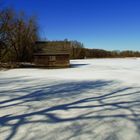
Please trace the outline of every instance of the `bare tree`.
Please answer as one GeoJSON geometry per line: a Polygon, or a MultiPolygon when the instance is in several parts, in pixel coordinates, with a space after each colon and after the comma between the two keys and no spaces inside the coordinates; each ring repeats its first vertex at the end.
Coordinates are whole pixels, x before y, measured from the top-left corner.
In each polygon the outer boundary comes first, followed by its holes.
{"type": "Polygon", "coordinates": [[[26,15],[25,17],[24,13],[17,14],[12,10],[10,9],[0,10],[0,38],[1,56],[1,61],[12,61],[16,62],[31,61],[32,56],[34,48],[34,44],[35,42],[38,38],[38,29],[37,24],[34,17],[26,18],[26,15]]]}

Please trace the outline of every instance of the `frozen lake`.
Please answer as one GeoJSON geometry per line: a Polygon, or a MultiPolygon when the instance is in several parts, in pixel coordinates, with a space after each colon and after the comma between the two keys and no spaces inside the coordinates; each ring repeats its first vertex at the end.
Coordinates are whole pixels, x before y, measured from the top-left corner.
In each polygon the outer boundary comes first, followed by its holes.
{"type": "Polygon", "coordinates": [[[0,71],[0,140],[77,140],[140,140],[140,59],[136,58],[129,58],[125,59],[98,59],[76,60],[71,60],[71,68],[61,69],[15,69],[4,71],[0,71]]]}

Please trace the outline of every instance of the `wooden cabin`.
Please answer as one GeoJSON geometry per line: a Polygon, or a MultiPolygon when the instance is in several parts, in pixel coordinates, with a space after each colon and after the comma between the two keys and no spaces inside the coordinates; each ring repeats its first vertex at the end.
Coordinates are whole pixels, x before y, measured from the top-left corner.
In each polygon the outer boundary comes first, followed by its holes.
{"type": "Polygon", "coordinates": [[[56,67],[69,67],[70,63],[70,61],[69,54],[67,53],[36,53],[38,54],[34,54],[34,62],[36,66],[41,67],[53,67],[51,68],[56,67]]]}
{"type": "MultiPolygon", "coordinates": [[[[70,58],[68,46],[66,46],[66,43],[60,42],[55,42],[51,41],[53,42],[43,41],[37,41],[36,43],[36,47],[40,49],[39,50],[35,55],[34,53],[34,62],[36,66],[41,67],[69,67],[70,63],[70,58]]],[[[67,44],[69,44],[68,42],[67,44]]]]}

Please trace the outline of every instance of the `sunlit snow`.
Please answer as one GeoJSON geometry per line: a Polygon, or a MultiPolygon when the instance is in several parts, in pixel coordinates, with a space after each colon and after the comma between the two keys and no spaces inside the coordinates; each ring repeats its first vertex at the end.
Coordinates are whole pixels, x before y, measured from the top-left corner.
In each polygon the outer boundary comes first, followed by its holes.
{"type": "Polygon", "coordinates": [[[140,138],[140,59],[136,58],[129,58],[125,59],[98,59],[76,60],[71,60],[71,67],[63,69],[23,69],[1,70],[0,73],[0,140],[139,140],[140,138]]]}

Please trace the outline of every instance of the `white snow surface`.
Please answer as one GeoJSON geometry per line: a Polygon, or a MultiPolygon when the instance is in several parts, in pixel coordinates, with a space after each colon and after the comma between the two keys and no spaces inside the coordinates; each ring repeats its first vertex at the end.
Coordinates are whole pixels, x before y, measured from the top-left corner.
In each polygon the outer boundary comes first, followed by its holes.
{"type": "Polygon", "coordinates": [[[0,140],[140,140],[140,59],[136,58],[127,58],[125,59],[97,59],[75,60],[71,60],[71,68],[59,69],[19,69],[5,70],[0,71],[0,140]]]}

